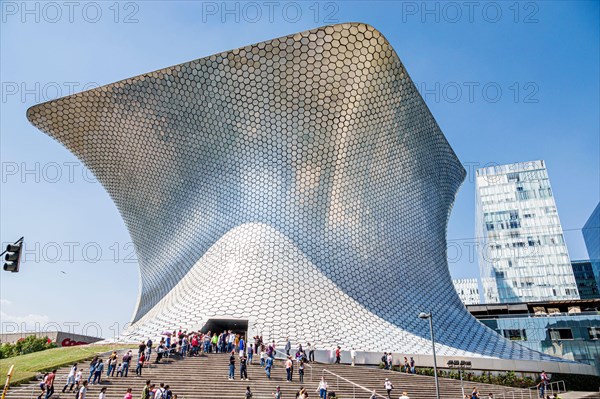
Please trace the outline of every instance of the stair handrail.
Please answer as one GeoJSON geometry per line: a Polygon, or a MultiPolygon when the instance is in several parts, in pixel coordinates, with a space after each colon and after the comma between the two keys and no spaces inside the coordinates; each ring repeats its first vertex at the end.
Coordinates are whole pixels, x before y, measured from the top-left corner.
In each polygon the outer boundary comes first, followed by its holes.
{"type": "MultiPolygon", "coordinates": [[[[323,369],[321,373],[328,373],[334,376],[339,379],[343,380],[350,384],[363,390],[371,394],[371,390],[346,378],[343,377],[327,369],[323,369]]],[[[375,395],[379,398],[387,399],[387,397],[376,393],[375,395]]],[[[338,388],[339,390],[339,385],[338,388]]]]}
{"type": "MultiPolygon", "coordinates": [[[[549,391],[550,389],[553,396],[555,393],[554,388],[554,384],[556,384],[556,392],[557,394],[562,393],[560,392],[565,393],[567,392],[566,388],[566,384],[564,380],[558,380],[560,381],[555,381],[547,383],[545,388],[545,392],[549,391]],[[561,391],[560,387],[562,383],[562,391],[561,391]]],[[[536,385],[528,388],[527,389],[531,392],[532,388],[533,389],[537,391],[538,389],[538,385],[536,385]]]]}

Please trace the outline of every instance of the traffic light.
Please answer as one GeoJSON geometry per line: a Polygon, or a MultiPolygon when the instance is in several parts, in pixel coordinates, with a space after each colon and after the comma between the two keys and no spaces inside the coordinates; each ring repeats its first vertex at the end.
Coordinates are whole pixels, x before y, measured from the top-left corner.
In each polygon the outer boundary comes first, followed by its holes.
{"type": "Polygon", "coordinates": [[[19,271],[20,261],[23,244],[23,239],[21,239],[13,244],[8,244],[5,253],[6,253],[4,258],[5,262],[3,267],[4,271],[9,271],[15,273],[19,271]]]}

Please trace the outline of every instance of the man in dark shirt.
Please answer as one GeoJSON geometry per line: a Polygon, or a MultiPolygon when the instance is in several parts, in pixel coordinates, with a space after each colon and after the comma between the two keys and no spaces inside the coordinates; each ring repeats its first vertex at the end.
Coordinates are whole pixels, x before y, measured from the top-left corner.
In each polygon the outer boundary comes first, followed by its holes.
{"type": "Polygon", "coordinates": [[[123,377],[127,377],[128,375],[128,370],[131,362],[132,354],[131,356],[131,351],[128,351],[123,357],[122,371],[121,376],[123,377]]]}
{"type": "Polygon", "coordinates": [[[247,359],[245,355],[243,355],[241,359],[240,357],[240,376],[241,380],[246,380],[248,379],[247,372],[247,359]]]}
{"type": "Polygon", "coordinates": [[[233,350],[229,359],[229,372],[228,379],[230,380],[234,380],[235,368],[235,353],[233,350]]]}

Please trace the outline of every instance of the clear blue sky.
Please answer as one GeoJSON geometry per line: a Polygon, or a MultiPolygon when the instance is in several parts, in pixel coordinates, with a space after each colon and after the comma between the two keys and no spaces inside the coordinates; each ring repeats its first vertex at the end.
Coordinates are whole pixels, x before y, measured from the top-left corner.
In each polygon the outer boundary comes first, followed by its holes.
{"type": "MultiPolygon", "coordinates": [[[[464,166],[471,172],[475,166],[541,159],[546,161],[572,259],[587,257],[580,229],[600,199],[599,79],[600,3],[582,1],[505,3],[483,2],[374,2],[275,2],[272,8],[264,3],[227,2],[228,13],[220,2],[172,1],[112,2],[78,3],[71,9],[40,2],[29,3],[1,1],[1,157],[2,165],[0,242],[5,243],[25,235],[30,252],[19,274],[0,273],[2,322],[28,322],[59,323],[80,322],[76,330],[96,334],[94,322],[102,328],[102,335],[111,336],[115,327],[128,321],[134,309],[138,286],[137,263],[123,259],[134,256],[125,225],[104,189],[84,172],[82,165],[63,147],[31,126],[26,119],[25,110],[34,104],[89,87],[111,83],[118,80],[226,50],[336,22],[366,22],[381,31],[392,44],[424,96],[432,112],[464,166]]],[[[451,270],[454,277],[477,277],[479,267],[468,249],[474,235],[474,181],[471,173],[459,192],[447,235],[453,244],[451,270]],[[463,250],[457,257],[457,246],[463,250]]]]}

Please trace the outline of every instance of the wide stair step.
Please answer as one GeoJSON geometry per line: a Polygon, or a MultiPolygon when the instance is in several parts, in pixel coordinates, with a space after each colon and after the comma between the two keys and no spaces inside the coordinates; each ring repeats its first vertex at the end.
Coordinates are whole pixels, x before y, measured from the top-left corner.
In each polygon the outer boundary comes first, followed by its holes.
{"type": "MultiPolygon", "coordinates": [[[[130,368],[128,377],[107,377],[103,373],[101,385],[89,385],[87,399],[96,399],[102,387],[107,387],[106,399],[122,399],[128,387],[132,388],[134,398],[139,398],[146,380],[150,380],[158,386],[162,381],[181,399],[244,398],[246,387],[250,386],[254,399],[271,398],[277,384],[281,387],[283,399],[294,398],[301,385],[306,388],[311,398],[318,398],[316,391],[322,375],[328,382],[330,391],[335,391],[339,398],[369,398],[370,393],[347,382],[346,379],[370,390],[376,389],[378,394],[386,395],[383,385],[385,378],[389,378],[395,387],[391,396],[397,399],[403,391],[407,391],[412,399],[435,399],[435,385],[433,377],[407,374],[383,370],[374,367],[326,364],[312,364],[312,368],[306,366],[304,383],[300,385],[296,367],[293,382],[287,382],[285,369],[280,361],[276,361],[269,380],[257,361],[248,366],[248,381],[239,380],[239,362],[237,358],[235,381],[227,380],[229,359],[227,354],[211,354],[200,357],[190,357],[183,359],[169,359],[159,364],[151,364],[143,369],[142,377],[135,376],[135,367],[130,368]],[[340,378],[330,374],[324,370],[337,374],[340,378]]],[[[535,391],[530,395],[530,391],[486,384],[475,384],[485,398],[490,392],[499,397],[508,392],[507,397],[524,398],[535,398],[535,391]]],[[[7,399],[26,399],[35,398],[40,393],[39,380],[9,389],[7,399]]],[[[462,398],[460,381],[451,379],[439,378],[441,398],[446,399],[462,398]]],[[[53,399],[74,399],[74,393],[62,393],[70,367],[63,367],[58,370],[53,399]]],[[[465,392],[470,393],[473,386],[471,381],[465,384],[465,392]]],[[[88,374],[89,361],[79,365],[85,369],[84,376],[88,374]]],[[[108,359],[108,353],[101,358],[108,359]]]]}

